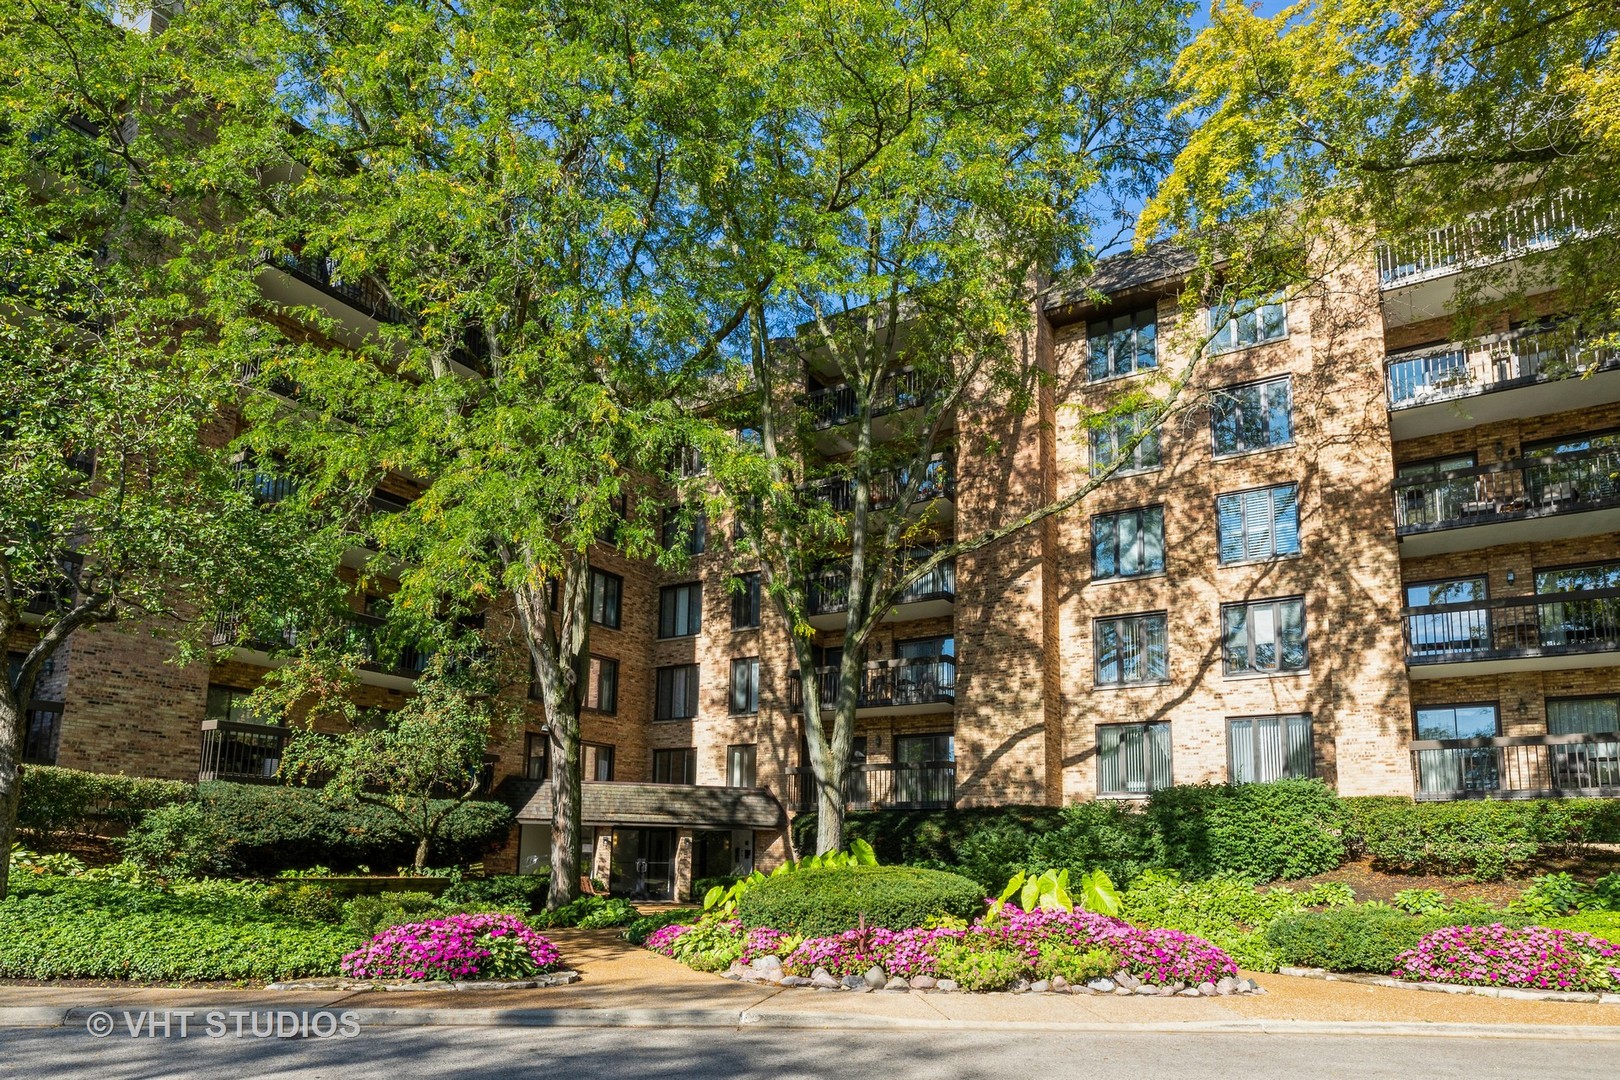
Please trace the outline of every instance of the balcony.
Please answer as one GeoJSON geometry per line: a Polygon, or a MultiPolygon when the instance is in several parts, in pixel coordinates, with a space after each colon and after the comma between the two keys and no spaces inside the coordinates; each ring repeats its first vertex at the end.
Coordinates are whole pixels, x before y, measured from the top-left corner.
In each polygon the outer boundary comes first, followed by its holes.
{"type": "MultiPolygon", "coordinates": [[[[891,372],[881,380],[871,404],[873,420],[927,405],[935,399],[937,388],[927,384],[915,370],[906,369],[891,372]]],[[[853,422],[859,416],[855,390],[848,383],[811,390],[805,401],[815,428],[825,430],[853,422]]],[[[879,441],[891,434],[886,430],[873,432],[879,441]]]]}
{"type": "MultiPolygon", "coordinates": [[[[894,763],[867,763],[852,765],[847,773],[844,790],[847,809],[854,811],[890,809],[947,809],[954,805],[955,770],[954,762],[915,765],[894,763]]],[[[817,809],[817,790],[812,770],[802,767],[791,774],[792,801],[795,812],[808,812],[817,809]]]]}
{"type": "MultiPolygon", "coordinates": [[[[942,453],[929,460],[909,508],[937,505],[942,520],[954,519],[954,461],[942,453]]],[[[855,500],[855,482],[852,478],[834,477],[815,482],[808,486],[807,495],[826,504],[833,510],[846,513],[853,512],[855,500]]],[[[907,470],[900,469],[874,475],[872,484],[871,507],[874,511],[883,511],[897,506],[908,479],[907,470]]]]}
{"type": "MultiPolygon", "coordinates": [[[[387,622],[382,618],[361,613],[352,613],[344,618],[342,630],[344,646],[361,657],[360,669],[374,674],[375,678],[361,680],[404,689],[425,670],[433,653],[410,644],[391,650],[383,645],[381,632],[387,622]]],[[[245,639],[241,634],[241,617],[224,614],[217,619],[210,637],[210,646],[216,648],[235,647],[248,653],[250,662],[274,666],[272,654],[297,645],[301,636],[301,629],[289,619],[276,624],[251,628],[245,639]]]]}
{"type": "Polygon", "coordinates": [[[1471,675],[1620,665],[1620,589],[1600,589],[1407,608],[1403,613],[1410,678],[1449,678],[1471,675]]]}
{"type": "Polygon", "coordinates": [[[1565,190],[1544,199],[1522,200],[1495,214],[1478,216],[1460,225],[1443,226],[1403,240],[1378,243],[1377,260],[1380,285],[1386,290],[1447,276],[1472,267],[1487,265],[1555,247],[1567,240],[1590,234],[1583,222],[1584,199],[1579,193],[1565,190]]]}
{"type": "Polygon", "coordinates": [[[262,257],[263,264],[280,271],[307,289],[294,289],[287,295],[273,295],[274,299],[300,306],[309,305],[317,300],[308,295],[308,290],[313,289],[326,298],[337,300],[353,311],[379,323],[404,323],[408,321],[403,311],[389,300],[381,290],[364,279],[352,283],[338,276],[333,259],[293,253],[274,254],[267,251],[262,257]]]}
{"type": "MultiPolygon", "coordinates": [[[[857,704],[857,715],[885,714],[890,715],[922,714],[948,711],[954,703],[956,667],[954,655],[923,658],[898,658],[867,663],[861,668],[857,704]]],[[[831,709],[837,697],[838,667],[830,666],[817,669],[816,679],[821,707],[831,709]]],[[[798,711],[803,709],[803,691],[800,679],[796,674],[790,676],[791,709],[798,711]]]]}
{"type": "Polygon", "coordinates": [[[1562,328],[1554,327],[1485,336],[1474,343],[1447,343],[1391,357],[1385,371],[1391,434],[1398,441],[1526,416],[1547,415],[1620,400],[1620,351],[1600,348],[1562,328]]]}
{"type": "Polygon", "coordinates": [[[1394,485],[1397,533],[1404,558],[1483,548],[1503,543],[1536,542],[1620,530],[1620,446],[1610,445],[1568,453],[1540,455],[1514,461],[1447,471],[1423,480],[1397,480],[1394,485]]]}
{"type": "Polygon", "coordinates": [[[1420,801],[1443,801],[1471,798],[1518,799],[1581,796],[1620,797],[1620,734],[1570,734],[1555,735],[1412,741],[1411,748],[1415,780],[1415,797],[1420,801]]]}
{"type": "MultiPolygon", "coordinates": [[[[882,621],[887,622],[911,621],[949,616],[954,608],[956,586],[955,561],[951,559],[942,563],[906,589],[882,621]]],[[[844,625],[843,614],[848,608],[850,583],[848,569],[826,571],[813,581],[808,598],[808,621],[813,628],[825,630],[838,629],[844,625]]]]}
{"type": "Polygon", "coordinates": [[[201,724],[202,738],[199,781],[221,780],[250,783],[271,783],[276,782],[287,734],[286,729],[275,725],[207,718],[201,724]]]}

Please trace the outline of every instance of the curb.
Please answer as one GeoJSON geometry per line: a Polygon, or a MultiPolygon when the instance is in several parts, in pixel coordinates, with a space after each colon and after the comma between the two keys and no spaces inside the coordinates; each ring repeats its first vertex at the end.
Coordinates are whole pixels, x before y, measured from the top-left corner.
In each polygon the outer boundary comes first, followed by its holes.
{"type": "Polygon", "coordinates": [[[1529,1001],[1547,1001],[1594,1004],[1620,1004],[1620,993],[1555,991],[1403,980],[1381,975],[1330,972],[1325,969],[1282,966],[1278,973],[1287,976],[1333,982],[1340,982],[1394,989],[1529,1001]]]}

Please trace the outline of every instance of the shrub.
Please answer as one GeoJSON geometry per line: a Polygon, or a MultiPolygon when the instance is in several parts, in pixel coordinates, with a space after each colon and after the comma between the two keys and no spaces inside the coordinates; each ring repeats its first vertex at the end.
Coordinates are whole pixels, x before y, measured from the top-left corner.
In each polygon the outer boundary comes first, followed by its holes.
{"type": "Polygon", "coordinates": [[[1166,865],[1164,846],[1151,818],[1119,801],[1099,800],[1064,806],[1058,826],[1037,835],[1030,846],[1027,868],[1038,871],[1055,868],[1068,868],[1074,875],[1083,870],[1102,869],[1121,889],[1145,871],[1166,865]]]}
{"type": "Polygon", "coordinates": [[[1540,927],[1514,928],[1500,924],[1444,928],[1425,935],[1416,947],[1399,955],[1392,973],[1400,979],[1562,991],[1610,991],[1620,984],[1620,947],[1588,934],[1540,927]]]}
{"type": "Polygon", "coordinates": [[[1124,896],[1123,917],[1136,924],[1177,930],[1202,937],[1227,952],[1246,970],[1274,971],[1280,960],[1262,933],[1276,918],[1315,906],[1343,904],[1350,899],[1343,886],[1323,885],[1298,893],[1286,886],[1259,891],[1250,880],[1223,875],[1198,881],[1184,881],[1174,872],[1156,871],[1144,874],[1124,896]]]}
{"type": "Polygon", "coordinates": [[[27,765],[21,770],[18,827],[41,835],[98,834],[110,826],[126,827],[135,823],[145,811],[190,800],[196,795],[194,786],[182,782],[88,772],[52,766],[27,765]]]}
{"type": "Polygon", "coordinates": [[[1535,919],[1554,917],[1576,910],[1592,906],[1593,891],[1566,872],[1538,876],[1509,908],[1516,914],[1535,919]]]}
{"type": "Polygon", "coordinates": [[[958,941],[944,944],[939,948],[936,967],[941,977],[954,980],[962,989],[972,991],[995,991],[1007,989],[1033,970],[1028,958],[1017,950],[1007,947],[985,947],[979,943],[958,941]]]}
{"type": "Polygon", "coordinates": [[[1385,906],[1360,905],[1319,912],[1306,912],[1279,917],[1266,929],[1266,938],[1283,964],[1321,968],[1338,972],[1366,972],[1386,974],[1393,970],[1399,955],[1414,948],[1425,935],[1441,928],[1477,921],[1477,910],[1453,910],[1430,916],[1412,916],[1385,906]]]}
{"type": "Polygon", "coordinates": [[[738,915],[746,927],[767,926],[780,930],[809,935],[835,934],[864,924],[900,930],[920,926],[929,919],[941,915],[970,916],[981,909],[985,893],[977,883],[959,875],[915,867],[859,866],[833,869],[811,869],[769,878],[745,894],[739,903],[738,915]]]}
{"type": "Polygon", "coordinates": [[[1392,906],[1409,914],[1422,915],[1431,915],[1443,912],[1446,908],[1446,897],[1440,890],[1411,888],[1398,891],[1391,899],[1392,906]]]}
{"type": "Polygon", "coordinates": [[[424,915],[438,908],[437,899],[430,892],[394,891],[386,893],[355,896],[342,905],[342,926],[356,939],[367,939],[391,926],[417,921],[424,915]]]}
{"type": "Polygon", "coordinates": [[[550,884],[549,873],[533,874],[493,875],[482,877],[463,877],[453,882],[441,895],[443,904],[469,907],[481,905],[518,909],[528,912],[538,911],[545,906],[550,884]]]}
{"type": "Polygon", "coordinates": [[[146,812],[139,823],[119,843],[128,858],[146,870],[172,877],[195,877],[207,874],[220,875],[231,873],[238,866],[234,854],[236,840],[219,821],[197,804],[189,802],[166,805],[146,812]]]}
{"type": "Polygon", "coordinates": [[[1620,912],[1584,912],[1579,914],[1551,919],[1538,919],[1535,924],[1551,928],[1583,932],[1613,941],[1620,940],[1620,912]]]}
{"type": "Polygon", "coordinates": [[[692,884],[689,899],[701,902],[713,888],[729,889],[743,878],[736,876],[713,876],[694,879],[692,884]]]}
{"type": "Polygon", "coordinates": [[[554,945],[514,915],[505,914],[462,915],[394,926],[375,936],[367,945],[343,957],[343,973],[356,978],[436,980],[473,978],[494,979],[522,979],[557,967],[562,957],[554,945]]]}
{"type": "Polygon", "coordinates": [[[1319,779],[1300,779],[1228,786],[1214,802],[1205,821],[1209,839],[1210,868],[1213,873],[1243,875],[1261,882],[1301,878],[1335,869],[1345,860],[1344,828],[1347,820],[1337,795],[1319,779]]]}
{"type": "Polygon", "coordinates": [[[1585,799],[1557,800],[1467,800],[1452,802],[1418,803],[1399,797],[1355,797],[1342,800],[1348,816],[1347,837],[1354,852],[1367,854],[1382,869],[1472,876],[1482,880],[1494,880],[1521,869],[1537,856],[1572,852],[1591,842],[1613,842],[1620,833],[1620,807],[1611,800],[1585,799]]]}
{"type": "Polygon", "coordinates": [[[268,912],[323,922],[340,922],[344,915],[344,905],[331,889],[316,884],[299,884],[291,882],[278,882],[267,887],[261,900],[261,906],[268,912]]]}
{"type": "Polygon", "coordinates": [[[1109,950],[1101,948],[1082,948],[1060,943],[1041,943],[1034,965],[1035,974],[1040,978],[1051,979],[1060,976],[1072,984],[1080,984],[1092,979],[1109,976],[1117,970],[1120,959],[1109,950]]]}
{"type": "Polygon", "coordinates": [[[734,919],[709,919],[692,926],[670,926],[650,937],[647,945],[699,971],[722,971],[741,958],[747,934],[740,922],[734,919]]]}
{"type": "MultiPolygon", "coordinates": [[[[1029,843],[1063,824],[1062,809],[1040,806],[1006,806],[940,810],[907,810],[856,812],[846,815],[844,832],[846,843],[859,839],[870,843],[880,864],[900,864],[955,871],[978,881],[987,892],[1027,866],[1029,843]],[[993,831],[998,835],[978,840],[978,836],[993,831]]],[[[796,851],[814,851],[817,815],[809,812],[795,817],[792,826],[796,851]]]]}
{"type": "Polygon", "coordinates": [[[591,929],[621,926],[634,922],[639,916],[633,904],[622,898],[610,898],[598,896],[583,896],[554,910],[536,912],[531,921],[539,928],[564,928],[575,927],[591,929]]]}
{"type": "Polygon", "coordinates": [[[334,975],[354,939],[340,928],[304,919],[268,914],[258,905],[255,888],[226,883],[227,889],[182,887],[170,892],[88,880],[81,878],[20,881],[0,908],[0,977],[26,979],[131,979],[169,982],[207,980],[264,980],[334,975]]]}
{"type": "Polygon", "coordinates": [[[675,925],[689,925],[697,921],[702,913],[698,908],[678,908],[641,916],[627,925],[623,935],[626,941],[634,945],[645,945],[649,937],[656,931],[675,925]]]}

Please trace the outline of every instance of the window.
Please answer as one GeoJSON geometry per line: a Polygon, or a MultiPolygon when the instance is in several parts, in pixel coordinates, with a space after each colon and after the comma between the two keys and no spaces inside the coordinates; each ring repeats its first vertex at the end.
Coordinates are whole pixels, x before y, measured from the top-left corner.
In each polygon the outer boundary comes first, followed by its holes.
{"type": "Polygon", "coordinates": [[[675,453],[674,469],[681,478],[689,478],[705,474],[708,469],[698,448],[688,446],[680,449],[675,453]]]}
{"type": "Polygon", "coordinates": [[[1164,568],[1163,506],[1156,506],[1094,517],[1092,526],[1093,576],[1099,579],[1137,576],[1161,572],[1164,568]]]}
{"type": "Polygon", "coordinates": [[[1153,426],[1154,420],[1149,413],[1139,411],[1112,419],[1090,432],[1093,473],[1100,473],[1110,467],[1117,460],[1124,460],[1117,473],[1124,474],[1155,470],[1161,466],[1159,435],[1153,426]],[[1133,449],[1127,450],[1128,443],[1140,432],[1145,430],[1146,434],[1133,449]]]}
{"type": "Polygon", "coordinates": [[[733,659],[731,666],[730,689],[730,713],[735,714],[753,714],[759,712],[759,700],[760,662],[758,657],[733,659]]]}
{"type": "Polygon", "coordinates": [[[218,685],[209,685],[207,692],[205,707],[205,717],[209,719],[242,723],[268,724],[273,722],[254,713],[249,706],[248,701],[251,691],[218,685]]]}
{"type": "Polygon", "coordinates": [[[1294,598],[1224,606],[1222,610],[1224,672],[1229,675],[1252,673],[1276,674],[1306,670],[1307,662],[1303,598],[1294,598]]]}
{"type": "Polygon", "coordinates": [[[1550,735],[1609,735],[1611,739],[1573,742],[1550,747],[1553,786],[1564,789],[1620,786],[1620,696],[1585,697],[1546,700],[1547,729],[1550,735]]]}
{"type": "Polygon", "coordinates": [[[586,708],[609,714],[616,713],[619,665],[617,660],[593,655],[589,660],[588,679],[584,704],[586,708]]]}
{"type": "MultiPolygon", "coordinates": [[[[1488,746],[1456,746],[1417,750],[1416,755],[1417,786],[1420,793],[1449,794],[1459,792],[1500,790],[1500,765],[1495,747],[1488,746]]],[[[1491,739],[1498,734],[1498,710],[1496,704],[1469,704],[1465,705],[1422,707],[1415,710],[1416,737],[1420,740],[1491,739]]]]}
{"type": "Polygon", "coordinates": [[[614,773],[615,747],[609,744],[583,743],[581,747],[581,776],[585,779],[597,781],[612,781],[614,773]]]}
{"type": "Polygon", "coordinates": [[[1217,525],[1220,563],[1226,564],[1267,559],[1298,554],[1300,549],[1297,483],[1222,495],[1217,498],[1217,525]]]}
{"type": "Polygon", "coordinates": [[[1236,350],[1286,338],[1288,334],[1286,307],[1279,295],[1266,298],[1251,298],[1213,307],[1209,310],[1209,327],[1212,334],[1211,349],[1216,352],[1236,350]]]}
{"type": "Polygon", "coordinates": [[[1620,619],[1613,598],[1592,594],[1599,590],[1620,590],[1620,561],[1542,570],[1534,572],[1537,596],[1546,597],[1536,605],[1539,641],[1542,646],[1575,647],[1593,645],[1608,649],[1620,633],[1620,619]]]}
{"type": "Polygon", "coordinates": [[[1141,795],[1172,785],[1170,726],[1166,721],[1153,723],[1098,725],[1097,732],[1100,794],[1141,795]]]}
{"type": "Polygon", "coordinates": [[[525,779],[543,782],[548,776],[548,762],[549,736],[541,733],[528,733],[526,737],[525,758],[525,779]]]}
{"type": "Polygon", "coordinates": [[[696,783],[696,753],[694,748],[653,750],[653,782],[692,785],[696,783]]]}
{"type": "Polygon", "coordinates": [[[1548,732],[1552,734],[1596,734],[1620,732],[1620,696],[1567,699],[1548,699],[1546,703],[1548,732]]]}
{"type": "Polygon", "coordinates": [[[1096,620],[1094,643],[1097,686],[1156,683],[1168,680],[1167,617],[1163,612],[1096,620]]]}
{"type": "Polygon", "coordinates": [[[660,591],[660,611],[659,638],[667,638],[689,636],[698,633],[701,627],[702,599],[701,582],[663,587],[660,591]]]}
{"type": "Polygon", "coordinates": [[[1404,527],[1434,524],[1456,518],[1462,513],[1464,506],[1479,501],[1478,476],[1472,473],[1460,476],[1450,474],[1474,469],[1476,462],[1475,454],[1467,453],[1434,458],[1397,466],[1396,477],[1399,484],[1396,491],[1398,526],[1404,527]]]}
{"type": "Polygon", "coordinates": [[[610,629],[619,629],[621,620],[622,577],[592,568],[590,572],[590,618],[592,622],[610,629]]]}
{"type": "Polygon", "coordinates": [[[1214,391],[1211,407],[1214,453],[1217,457],[1264,449],[1290,443],[1293,438],[1291,419],[1291,378],[1284,377],[1214,391]]]}
{"type": "Polygon", "coordinates": [[[950,732],[895,736],[894,757],[897,766],[894,776],[894,799],[897,806],[950,806],[954,800],[954,737],[950,732]]]}
{"type": "Polygon", "coordinates": [[[1497,706],[1493,704],[1418,707],[1416,714],[1417,738],[1421,740],[1490,738],[1497,736],[1497,706]]]}
{"type": "Polygon", "coordinates": [[[1620,562],[1605,563],[1540,570],[1535,571],[1535,586],[1537,594],[1577,593],[1594,590],[1620,589],[1620,562]]]}
{"type": "Polygon", "coordinates": [[[1408,652],[1413,656],[1468,652],[1488,647],[1491,640],[1489,609],[1484,606],[1487,595],[1487,580],[1483,576],[1410,584],[1404,588],[1409,609],[1463,604],[1478,605],[1449,611],[1427,612],[1406,615],[1408,652]]]}
{"type": "Polygon", "coordinates": [[[598,531],[597,538],[600,542],[616,546],[619,526],[626,521],[628,514],[628,498],[626,494],[622,493],[610,497],[611,520],[604,522],[598,531]]]}
{"type": "Polygon", "coordinates": [[[1228,721],[1229,777],[1232,783],[1267,782],[1283,779],[1310,777],[1313,773],[1311,721],[1305,714],[1234,718],[1228,721]]]}
{"type": "Polygon", "coordinates": [[[758,572],[739,575],[735,580],[741,583],[741,588],[733,588],[731,595],[731,625],[733,630],[756,628],[760,626],[760,589],[761,577],[758,572]]]}
{"type": "Polygon", "coordinates": [[[1156,310],[1151,308],[1088,324],[1088,378],[1093,381],[1131,374],[1136,371],[1154,369],[1157,365],[1156,342],[1156,310]]]}
{"type": "Polygon", "coordinates": [[[663,512],[661,527],[661,545],[667,550],[683,549],[688,556],[702,555],[706,548],[707,524],[705,512],[700,509],[684,520],[680,508],[672,507],[663,512]]]}
{"type": "Polygon", "coordinates": [[[656,668],[656,687],[655,720],[689,719],[697,715],[698,708],[698,690],[699,668],[698,664],[688,664],[656,668]]]}
{"type": "Polygon", "coordinates": [[[737,788],[756,788],[756,744],[729,745],[727,759],[727,786],[737,788]]]}

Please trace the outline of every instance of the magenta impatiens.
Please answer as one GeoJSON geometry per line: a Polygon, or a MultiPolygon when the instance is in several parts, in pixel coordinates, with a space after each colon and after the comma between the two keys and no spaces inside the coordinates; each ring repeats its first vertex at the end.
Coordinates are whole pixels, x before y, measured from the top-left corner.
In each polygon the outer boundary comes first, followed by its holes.
{"type": "Polygon", "coordinates": [[[1398,956],[1394,976],[1408,980],[1560,991],[1608,991],[1620,986],[1620,946],[1586,933],[1537,927],[1516,928],[1494,924],[1443,928],[1424,936],[1415,948],[1398,956]]]}
{"type": "Polygon", "coordinates": [[[562,958],[554,944],[528,926],[516,914],[459,914],[439,919],[393,926],[376,935],[362,948],[346,955],[342,962],[342,973],[353,978],[429,980],[468,979],[520,979],[557,968],[562,958]]]}

